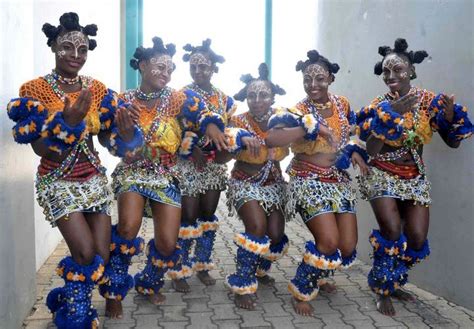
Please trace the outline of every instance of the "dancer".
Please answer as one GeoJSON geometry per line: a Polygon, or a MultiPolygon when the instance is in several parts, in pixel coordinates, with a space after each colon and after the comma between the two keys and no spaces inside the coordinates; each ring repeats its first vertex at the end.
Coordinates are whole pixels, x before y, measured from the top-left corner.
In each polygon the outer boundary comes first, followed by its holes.
{"type": "Polygon", "coordinates": [[[16,124],[13,129],[14,140],[19,143],[32,145],[33,149],[41,158],[36,181],[37,199],[52,227],[58,227],[67,244],[71,254],[60,261],[56,272],[65,280],[65,286],[53,289],[47,296],[47,306],[54,315],[54,322],[58,328],[98,328],[98,315],[91,303],[91,292],[104,274],[104,265],[108,263],[111,228],[110,210],[111,204],[111,195],[107,187],[107,178],[94,147],[92,136],[97,135],[105,146],[115,145],[110,151],[132,151],[143,142],[142,134],[134,127],[133,122],[124,108],[117,108],[117,95],[96,79],[78,74],[87,60],[88,51],[96,48],[96,43],[90,36],[96,36],[97,26],[93,24],[84,27],[79,24],[79,16],[75,13],[65,13],[60,18],[60,25],[56,27],[46,23],[42,29],[48,39],[47,43],[55,55],[55,68],[51,73],[23,84],[20,89],[20,98],[14,99],[8,104],[8,115],[16,124]]]}
{"type": "MultiPolygon", "coordinates": [[[[189,292],[190,288],[186,280],[195,271],[198,277],[206,286],[215,284],[215,279],[208,274],[214,267],[211,257],[218,225],[218,219],[215,213],[219,200],[221,191],[225,189],[227,180],[227,165],[216,162],[216,147],[211,144],[205,145],[204,139],[194,145],[189,155],[189,141],[198,137],[191,132],[187,132],[186,137],[183,141],[182,156],[178,162],[178,167],[181,174],[180,186],[182,197],[182,213],[181,226],[178,243],[183,253],[182,265],[180,270],[172,270],[167,273],[173,278],[173,287],[180,292],[189,292]],[[195,243],[194,258],[191,257],[193,243],[195,243]]],[[[211,40],[206,38],[200,46],[194,47],[188,44],[182,48],[187,52],[182,59],[190,64],[190,72],[193,82],[182,89],[186,91],[193,91],[201,97],[209,110],[221,116],[226,126],[236,108],[233,99],[227,96],[213,85],[211,81],[213,74],[218,72],[217,63],[224,63],[224,58],[216,53],[210,48],[211,40]]]]}
{"type": "Polygon", "coordinates": [[[271,147],[291,144],[291,148],[295,156],[287,170],[290,180],[287,192],[287,209],[289,216],[293,216],[298,212],[313,236],[315,241],[307,241],[305,246],[306,250],[295,276],[289,284],[289,289],[294,298],[293,302],[296,313],[303,315],[311,315],[314,311],[309,301],[315,298],[318,292],[321,278],[327,277],[330,271],[342,266],[349,267],[356,258],[357,224],[355,213],[356,195],[350,183],[350,178],[346,170],[351,163],[359,168],[362,174],[366,174],[365,151],[350,141],[351,126],[355,121],[355,115],[350,108],[348,100],[344,97],[328,93],[328,87],[334,80],[334,74],[338,72],[339,66],[319,54],[315,49],[307,53],[308,57],[307,61],[299,61],[295,69],[303,72],[303,84],[307,97],[297,104],[295,108],[277,112],[270,120],[270,131],[266,140],[267,145],[271,147]]]}
{"type": "Polygon", "coordinates": [[[430,252],[427,236],[429,227],[430,183],[426,177],[426,171],[422,157],[423,146],[431,141],[433,131],[437,131],[449,147],[457,148],[462,140],[471,136],[473,132],[473,127],[467,116],[467,109],[454,103],[454,96],[443,94],[436,95],[432,92],[412,86],[411,82],[416,76],[414,64],[420,64],[428,55],[426,51],[408,51],[408,45],[405,39],[397,39],[393,49],[387,46],[379,47],[379,54],[383,56],[383,60],[375,65],[374,73],[382,76],[383,80],[389,88],[389,92],[374,99],[371,104],[360,111],[357,116],[360,138],[365,141],[370,158],[370,174],[359,179],[360,188],[363,198],[370,202],[379,226],[379,230],[373,230],[369,240],[374,249],[373,266],[368,276],[368,284],[377,295],[377,309],[383,314],[392,316],[396,314],[390,297],[413,301],[414,296],[400,289],[407,282],[408,270],[428,256],[430,252]]]}
{"type": "Polygon", "coordinates": [[[236,155],[236,161],[232,171],[227,194],[227,204],[231,212],[234,207],[245,226],[245,232],[235,234],[234,241],[238,247],[236,262],[237,271],[226,278],[226,283],[235,295],[235,302],[236,306],[247,309],[253,309],[256,305],[252,297],[255,293],[259,282],[263,284],[272,285],[275,280],[268,275],[273,262],[281,258],[288,250],[288,238],[284,233],[285,222],[284,218],[285,186],[279,162],[288,155],[288,147],[269,148],[265,144],[268,126],[268,120],[275,111],[272,107],[275,95],[284,95],[285,91],[280,87],[272,83],[268,77],[269,73],[267,65],[263,63],[259,66],[259,78],[254,78],[249,74],[242,76],[241,80],[245,83],[245,87],[234,96],[236,100],[243,101],[247,99],[249,111],[231,118],[231,126],[245,129],[253,137],[247,148],[236,155]]]}
{"type": "Polygon", "coordinates": [[[147,262],[145,268],[134,276],[135,289],[141,294],[147,295],[153,304],[162,304],[166,297],[160,293],[166,271],[179,265],[181,257],[180,249],[176,246],[181,218],[181,197],[177,179],[179,174],[174,168],[182,138],[183,130],[192,130],[196,133],[204,134],[220,149],[227,149],[226,139],[223,133],[224,123],[220,116],[209,111],[197,94],[192,91],[176,91],[167,86],[175,67],[172,60],[176,48],[173,44],[164,45],[161,38],[154,37],[152,48],[138,47],[130,63],[131,67],[140,72],[142,79],[139,87],[125,92],[119,97],[131,104],[128,110],[144,135],[145,144],[137,154],[121,154],[122,160],[113,173],[113,190],[118,201],[119,223],[113,228],[111,262],[113,266],[110,283],[101,287],[101,293],[108,297],[106,312],[112,317],[122,317],[121,301],[134,283],[128,272],[131,257],[140,251],[141,238],[137,238],[145,208],[145,216],[153,218],[154,236],[147,244],[147,262]]]}

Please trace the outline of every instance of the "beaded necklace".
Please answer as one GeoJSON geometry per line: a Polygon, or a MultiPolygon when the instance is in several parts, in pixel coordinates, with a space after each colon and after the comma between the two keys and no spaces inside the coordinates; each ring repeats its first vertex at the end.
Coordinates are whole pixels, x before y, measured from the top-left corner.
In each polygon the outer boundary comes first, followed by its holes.
{"type": "Polygon", "coordinates": [[[139,88],[138,87],[135,91],[135,97],[141,100],[149,101],[150,100],[159,98],[161,94],[161,91],[157,92],[146,93],[144,92],[139,88]]]}
{"type": "MultiPolygon", "coordinates": [[[[261,145],[265,145],[265,139],[267,136],[267,132],[262,130],[258,124],[257,125],[255,118],[249,113],[251,112],[246,112],[242,122],[246,130],[248,131],[258,140],[261,145]]],[[[271,108],[268,112],[270,115],[273,112],[271,108]]]]}
{"type": "Polygon", "coordinates": [[[158,98],[159,100],[159,104],[156,108],[156,112],[151,126],[148,132],[145,136],[145,142],[149,144],[153,141],[153,136],[159,127],[160,126],[161,118],[165,117],[169,117],[171,113],[170,106],[169,108],[172,92],[172,88],[166,87],[161,90],[158,98]]]}
{"type": "MultiPolygon", "coordinates": [[[[338,152],[342,150],[347,144],[349,140],[350,132],[350,127],[347,123],[347,119],[345,115],[344,109],[344,105],[341,101],[340,98],[335,95],[330,95],[330,102],[324,104],[325,107],[328,103],[331,103],[331,105],[338,113],[339,124],[341,128],[341,140],[340,140],[336,150],[338,152]]],[[[326,119],[322,116],[317,107],[309,98],[304,98],[303,103],[309,110],[311,114],[315,115],[317,120],[322,124],[330,129],[329,125],[326,119]]]]}
{"type": "Polygon", "coordinates": [[[78,142],[72,149],[66,158],[61,162],[60,166],[46,174],[42,176],[37,176],[36,186],[40,190],[51,184],[51,183],[60,179],[65,176],[70,172],[71,172],[79,160],[81,152],[85,154],[88,160],[100,173],[105,174],[106,170],[100,163],[100,161],[94,152],[92,152],[87,144],[87,135],[86,138],[78,142]]]}
{"type": "Polygon", "coordinates": [[[225,95],[216,88],[213,86],[211,86],[211,92],[208,92],[201,88],[195,83],[191,83],[188,87],[192,90],[196,92],[204,101],[208,109],[215,113],[219,114],[223,114],[225,110],[225,95]],[[218,105],[219,106],[215,106],[210,100],[212,96],[217,95],[218,105]]]}
{"type": "MultiPolygon", "coordinates": [[[[50,86],[57,97],[63,102],[65,102],[66,93],[61,89],[57,82],[59,82],[58,81],[54,74],[50,73],[51,74],[48,74],[43,77],[50,86]]],[[[87,89],[91,84],[93,80],[91,77],[85,76],[79,76],[82,84],[82,89],[87,89]]]]}
{"type": "Polygon", "coordinates": [[[252,114],[250,111],[249,114],[252,118],[252,119],[258,123],[260,123],[267,122],[270,117],[272,113],[271,109],[269,109],[261,116],[260,117],[252,114]]]}
{"type": "Polygon", "coordinates": [[[67,78],[60,75],[57,71],[53,69],[52,72],[52,74],[57,81],[64,84],[73,85],[80,82],[81,78],[78,74],[75,78],[67,78]]]}

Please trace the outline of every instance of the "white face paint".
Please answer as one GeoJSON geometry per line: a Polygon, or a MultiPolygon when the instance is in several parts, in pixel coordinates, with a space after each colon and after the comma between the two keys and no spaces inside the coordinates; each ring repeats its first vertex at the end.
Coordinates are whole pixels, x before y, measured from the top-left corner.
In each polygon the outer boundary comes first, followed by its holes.
{"type": "Polygon", "coordinates": [[[202,84],[210,81],[211,78],[214,71],[213,66],[211,60],[207,58],[204,54],[200,53],[194,53],[190,58],[190,74],[196,84],[202,84]]]}
{"type": "Polygon", "coordinates": [[[386,84],[392,84],[398,82],[402,82],[407,83],[409,80],[411,72],[411,66],[409,62],[402,57],[396,54],[389,54],[385,59],[382,66],[383,70],[383,74],[382,77],[386,84]]]}
{"type": "Polygon", "coordinates": [[[74,57],[77,58],[79,57],[79,53],[86,55],[89,47],[89,43],[88,39],[82,32],[78,31],[70,31],[59,37],[55,40],[58,46],[58,55],[61,59],[68,51],[74,51],[74,57]]]}
{"type": "Polygon", "coordinates": [[[306,91],[314,89],[327,89],[330,83],[329,79],[330,75],[329,71],[324,67],[318,64],[310,64],[303,72],[303,79],[304,87],[306,91]]]}
{"type": "Polygon", "coordinates": [[[190,56],[190,64],[193,65],[198,65],[203,64],[208,66],[212,66],[212,64],[211,60],[207,58],[201,53],[196,53],[190,56]]]}
{"type": "Polygon", "coordinates": [[[150,58],[151,70],[151,74],[155,76],[161,75],[163,74],[169,76],[170,76],[173,71],[173,63],[170,55],[163,54],[156,57],[154,57],[150,58]]]}
{"type": "Polygon", "coordinates": [[[247,103],[251,112],[256,111],[265,111],[270,108],[273,103],[273,93],[271,88],[268,82],[260,80],[257,80],[250,83],[247,90],[247,103]]]}

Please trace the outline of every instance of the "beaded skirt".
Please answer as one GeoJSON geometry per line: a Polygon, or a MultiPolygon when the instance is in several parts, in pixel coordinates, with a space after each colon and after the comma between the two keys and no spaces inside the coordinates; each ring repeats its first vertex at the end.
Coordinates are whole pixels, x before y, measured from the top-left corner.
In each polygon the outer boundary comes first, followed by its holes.
{"type": "Polygon", "coordinates": [[[284,208],[286,184],[284,181],[270,183],[262,185],[257,183],[231,178],[228,183],[228,189],[226,195],[227,202],[226,202],[229,212],[229,216],[234,216],[234,208],[236,212],[246,203],[253,200],[257,201],[268,216],[272,210],[278,209],[284,212],[284,208]]]}
{"type": "Polygon", "coordinates": [[[298,211],[305,223],[315,217],[321,214],[328,213],[355,213],[356,201],[356,191],[351,185],[350,177],[344,170],[340,170],[334,167],[325,168],[301,161],[293,160],[287,171],[290,177],[290,179],[287,190],[287,198],[286,211],[288,217],[293,218],[298,211]]]}
{"type": "Polygon", "coordinates": [[[107,184],[108,183],[107,176],[103,173],[98,173],[84,181],[74,181],[59,179],[47,183],[41,182],[41,176],[37,174],[36,187],[37,201],[42,208],[46,219],[53,227],[57,226],[57,220],[74,212],[104,213],[110,216],[111,214],[112,195],[107,184]]]}
{"type": "Polygon", "coordinates": [[[371,161],[370,166],[370,173],[366,176],[358,176],[357,178],[362,199],[369,201],[381,197],[389,197],[404,200],[413,200],[415,204],[429,206],[432,202],[430,195],[431,183],[426,179],[424,175],[420,175],[415,166],[398,166],[389,162],[371,161]]]}
{"type": "Polygon", "coordinates": [[[146,159],[129,163],[120,162],[112,174],[112,189],[116,199],[120,193],[129,192],[135,192],[145,197],[147,201],[144,212],[144,217],[151,217],[151,212],[149,204],[150,200],[177,207],[181,207],[181,194],[178,185],[174,168],[170,169],[146,159]]]}
{"type": "Polygon", "coordinates": [[[193,162],[189,160],[179,159],[175,170],[180,173],[179,186],[183,196],[197,197],[209,190],[215,190],[222,191],[226,189],[227,185],[227,164],[221,164],[210,161],[199,171],[195,166],[193,162]]]}

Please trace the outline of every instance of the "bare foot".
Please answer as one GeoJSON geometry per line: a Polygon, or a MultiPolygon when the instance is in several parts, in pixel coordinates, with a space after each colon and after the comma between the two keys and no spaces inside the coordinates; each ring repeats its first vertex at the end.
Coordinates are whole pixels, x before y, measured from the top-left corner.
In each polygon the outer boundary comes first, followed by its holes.
{"type": "Polygon", "coordinates": [[[394,316],[395,314],[395,310],[391,301],[391,300],[390,296],[388,296],[378,295],[377,297],[376,306],[378,311],[383,314],[389,316],[394,316]]]}
{"type": "Polygon", "coordinates": [[[292,298],[292,304],[296,313],[303,316],[313,316],[313,308],[309,302],[303,301],[298,300],[294,298],[292,298]]]}
{"type": "Polygon", "coordinates": [[[319,289],[327,293],[332,293],[336,291],[337,289],[336,285],[331,283],[327,281],[324,281],[320,286],[319,284],[319,289]]]}
{"type": "Polygon", "coordinates": [[[186,293],[191,291],[191,289],[189,285],[186,281],[185,279],[180,279],[176,280],[173,280],[172,283],[173,288],[178,292],[181,292],[186,293]]]}
{"type": "Polygon", "coordinates": [[[121,301],[120,301],[113,299],[106,299],[105,316],[114,319],[114,318],[121,319],[123,316],[123,312],[122,305],[121,301]]]}
{"type": "Polygon", "coordinates": [[[269,286],[273,286],[275,282],[275,279],[272,277],[268,275],[263,275],[265,276],[257,276],[257,279],[259,283],[265,285],[269,286]]]}
{"type": "Polygon", "coordinates": [[[209,275],[208,271],[198,271],[196,274],[196,275],[203,284],[207,286],[215,285],[216,284],[216,280],[211,276],[209,275]]]}
{"type": "Polygon", "coordinates": [[[155,294],[149,295],[149,297],[148,298],[151,303],[155,305],[161,305],[165,302],[166,298],[165,296],[160,293],[155,294]]]}
{"type": "Polygon", "coordinates": [[[242,295],[234,294],[235,297],[234,301],[236,306],[240,308],[251,310],[252,310],[255,308],[256,304],[253,300],[251,294],[246,294],[242,295]]]}
{"type": "Polygon", "coordinates": [[[416,297],[412,294],[406,291],[399,289],[398,289],[394,291],[391,296],[400,300],[405,301],[412,302],[416,302],[416,297]]]}

